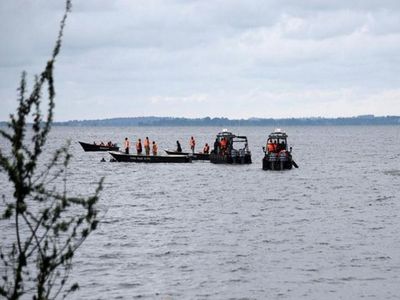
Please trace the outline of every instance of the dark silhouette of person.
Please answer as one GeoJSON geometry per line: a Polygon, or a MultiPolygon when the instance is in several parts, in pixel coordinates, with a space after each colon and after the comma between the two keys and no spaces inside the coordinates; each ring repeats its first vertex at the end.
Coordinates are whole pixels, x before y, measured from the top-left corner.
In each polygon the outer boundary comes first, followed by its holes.
{"type": "Polygon", "coordinates": [[[177,150],[176,151],[180,153],[181,151],[182,153],[182,149],[179,141],[176,141],[177,146],[177,150]]]}

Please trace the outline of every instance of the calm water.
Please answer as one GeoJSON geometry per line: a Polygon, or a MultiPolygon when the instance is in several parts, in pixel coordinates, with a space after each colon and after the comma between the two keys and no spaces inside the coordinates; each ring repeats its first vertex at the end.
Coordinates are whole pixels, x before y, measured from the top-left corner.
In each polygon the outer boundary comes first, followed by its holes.
{"type": "Polygon", "coordinates": [[[71,280],[79,280],[81,289],[70,298],[77,299],[309,299],[399,299],[400,295],[400,145],[400,126],[365,127],[288,127],[289,143],[293,148],[293,156],[300,168],[281,172],[262,171],[261,166],[262,150],[266,137],[274,128],[251,127],[229,128],[232,132],[248,136],[254,164],[242,166],[213,165],[207,162],[194,162],[190,164],[147,164],[99,162],[102,157],[109,159],[108,153],[84,153],[77,141],[112,140],[121,143],[126,135],[133,141],[146,136],[157,141],[160,149],[173,148],[178,138],[186,150],[190,136],[194,135],[199,146],[207,142],[212,144],[215,134],[222,128],[199,128],[195,127],[175,128],[53,128],[50,149],[59,146],[68,138],[72,141],[71,150],[74,156],[70,169],[69,190],[86,196],[101,176],[107,177],[100,205],[103,217],[100,227],[87,241],[76,257],[71,280]]]}

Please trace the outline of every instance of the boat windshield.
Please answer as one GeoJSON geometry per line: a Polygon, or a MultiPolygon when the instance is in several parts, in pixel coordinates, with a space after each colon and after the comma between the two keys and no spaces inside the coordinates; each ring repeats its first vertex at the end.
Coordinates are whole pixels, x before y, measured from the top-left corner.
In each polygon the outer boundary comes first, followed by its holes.
{"type": "Polygon", "coordinates": [[[237,150],[242,150],[240,149],[247,150],[248,150],[248,145],[247,140],[233,140],[232,143],[233,143],[232,145],[232,149],[237,150]]]}
{"type": "Polygon", "coordinates": [[[282,150],[287,150],[287,134],[283,132],[273,132],[268,136],[267,143],[273,143],[279,145],[279,148],[282,150]]]}

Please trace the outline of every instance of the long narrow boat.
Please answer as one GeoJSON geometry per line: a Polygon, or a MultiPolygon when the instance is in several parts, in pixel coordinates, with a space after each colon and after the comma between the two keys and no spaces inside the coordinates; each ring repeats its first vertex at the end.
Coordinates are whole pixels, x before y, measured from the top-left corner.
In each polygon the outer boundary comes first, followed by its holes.
{"type": "Polygon", "coordinates": [[[79,141],[80,144],[85,152],[89,152],[108,151],[118,151],[119,149],[119,147],[114,145],[115,146],[100,145],[87,143],[79,141]]]}
{"type": "Polygon", "coordinates": [[[169,155],[174,155],[187,156],[191,156],[193,160],[210,160],[210,154],[204,153],[194,153],[194,154],[187,152],[179,152],[171,150],[163,150],[169,155]]]}
{"type": "Polygon", "coordinates": [[[180,155],[170,155],[164,156],[160,155],[152,156],[143,155],[127,154],[121,152],[111,151],[110,150],[110,154],[116,161],[121,162],[125,162],[148,163],[190,163],[192,160],[192,158],[188,156],[180,155]]]}

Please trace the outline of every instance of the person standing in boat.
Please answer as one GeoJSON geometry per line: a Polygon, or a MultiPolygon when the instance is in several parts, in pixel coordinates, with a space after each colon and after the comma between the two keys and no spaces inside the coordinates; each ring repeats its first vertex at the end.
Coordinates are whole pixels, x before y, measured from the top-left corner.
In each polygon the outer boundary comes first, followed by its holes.
{"type": "Polygon", "coordinates": [[[157,156],[158,148],[157,144],[156,144],[154,140],[152,143],[152,146],[153,156],[157,156]]]}
{"type": "Polygon", "coordinates": [[[139,138],[136,144],[136,150],[138,155],[141,155],[142,153],[142,146],[141,139],[139,138]]]}
{"type": "Polygon", "coordinates": [[[268,139],[267,144],[267,152],[270,153],[275,152],[275,146],[272,140],[273,139],[268,139]]]}
{"type": "Polygon", "coordinates": [[[231,151],[231,140],[227,138],[226,139],[226,148],[225,146],[226,150],[224,150],[228,153],[232,152],[231,151]]]}
{"type": "Polygon", "coordinates": [[[277,140],[274,140],[274,153],[278,153],[279,152],[279,148],[278,145],[277,140]]]}
{"type": "Polygon", "coordinates": [[[286,145],[284,141],[283,140],[280,144],[280,151],[284,150],[288,150],[286,148],[286,145]]]}
{"type": "Polygon", "coordinates": [[[130,142],[127,136],[125,139],[124,145],[125,147],[125,153],[128,154],[129,154],[130,142]]]}
{"type": "Polygon", "coordinates": [[[206,143],[203,149],[203,153],[205,154],[209,154],[210,147],[209,147],[208,143],[206,143]]]}
{"type": "Polygon", "coordinates": [[[196,144],[195,140],[193,136],[192,135],[189,142],[190,148],[191,150],[194,155],[195,148],[195,144],[196,144]]]}
{"type": "Polygon", "coordinates": [[[218,139],[217,137],[214,143],[214,153],[217,154],[219,153],[220,143],[218,139]]]}
{"type": "Polygon", "coordinates": [[[225,154],[227,147],[227,139],[224,137],[223,137],[220,142],[220,149],[223,155],[224,154],[225,154]]]}
{"type": "Polygon", "coordinates": [[[177,146],[177,150],[176,151],[180,153],[182,152],[182,149],[179,141],[177,140],[176,142],[177,146]]]}
{"type": "Polygon", "coordinates": [[[146,137],[144,143],[144,147],[146,155],[149,156],[150,154],[150,142],[148,137],[146,137]]]}

